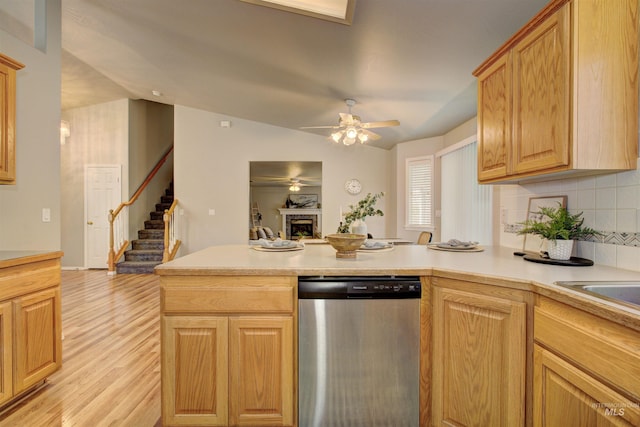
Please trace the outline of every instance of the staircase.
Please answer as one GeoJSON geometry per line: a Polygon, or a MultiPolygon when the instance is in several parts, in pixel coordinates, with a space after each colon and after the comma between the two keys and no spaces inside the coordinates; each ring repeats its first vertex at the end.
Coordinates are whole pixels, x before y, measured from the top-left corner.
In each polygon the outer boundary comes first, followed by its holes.
{"type": "Polygon", "coordinates": [[[155,266],[162,263],[164,247],[164,226],[163,215],[165,210],[170,208],[174,198],[173,193],[173,183],[171,183],[168,189],[165,190],[165,195],[161,197],[160,202],[154,206],[156,210],[150,213],[150,219],[144,222],[144,229],[138,230],[138,239],[132,241],[132,250],[127,250],[124,254],[124,260],[116,265],[116,272],[119,274],[153,274],[155,266]]]}

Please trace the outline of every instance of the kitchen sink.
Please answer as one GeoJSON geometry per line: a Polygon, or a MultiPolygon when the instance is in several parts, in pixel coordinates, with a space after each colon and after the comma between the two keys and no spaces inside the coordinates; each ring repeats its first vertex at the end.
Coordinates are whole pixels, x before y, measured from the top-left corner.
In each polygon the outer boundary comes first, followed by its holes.
{"type": "Polygon", "coordinates": [[[632,281],[561,281],[556,284],[597,296],[601,298],[618,302],[624,302],[636,305],[640,307],[640,282],[632,281]]]}

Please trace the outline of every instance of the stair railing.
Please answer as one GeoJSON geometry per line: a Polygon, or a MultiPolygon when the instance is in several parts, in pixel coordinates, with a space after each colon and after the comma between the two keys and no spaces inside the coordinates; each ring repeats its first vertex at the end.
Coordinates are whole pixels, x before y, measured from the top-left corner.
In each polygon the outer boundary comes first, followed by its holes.
{"type": "Polygon", "coordinates": [[[108,268],[108,274],[115,274],[116,264],[123,255],[129,245],[130,241],[126,239],[128,227],[129,208],[139,197],[149,184],[153,178],[164,164],[173,150],[173,144],[158,162],[139,187],[129,201],[121,203],[115,210],[111,209],[109,212],[108,217],[110,228],[108,260],[107,262],[108,268]]]}
{"type": "Polygon", "coordinates": [[[164,227],[164,249],[162,262],[164,263],[173,260],[180,246],[181,242],[178,238],[178,216],[175,212],[178,205],[178,200],[175,198],[170,208],[165,210],[163,215],[164,227]]]}

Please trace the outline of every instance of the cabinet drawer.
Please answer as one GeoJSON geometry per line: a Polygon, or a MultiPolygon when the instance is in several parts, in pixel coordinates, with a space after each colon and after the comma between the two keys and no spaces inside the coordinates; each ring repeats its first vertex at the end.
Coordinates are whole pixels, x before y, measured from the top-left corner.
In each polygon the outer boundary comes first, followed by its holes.
{"type": "Polygon", "coordinates": [[[293,313],[295,294],[295,278],[287,277],[249,277],[245,276],[223,277],[162,277],[161,294],[162,313],[293,313]]]}
{"type": "Polygon", "coordinates": [[[640,333],[633,330],[582,311],[542,297],[534,311],[534,338],[539,343],[570,360],[603,382],[636,398],[640,398],[640,343],[640,333]]]}

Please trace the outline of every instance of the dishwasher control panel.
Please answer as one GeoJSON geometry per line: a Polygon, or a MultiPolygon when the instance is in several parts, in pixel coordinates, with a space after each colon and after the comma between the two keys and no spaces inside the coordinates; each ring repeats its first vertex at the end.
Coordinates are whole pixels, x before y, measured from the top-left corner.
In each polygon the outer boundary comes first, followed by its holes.
{"type": "Polygon", "coordinates": [[[420,298],[421,292],[421,284],[419,278],[415,277],[392,276],[354,277],[333,277],[316,276],[312,277],[299,277],[298,290],[299,299],[334,299],[367,298],[381,299],[420,298]]]}

